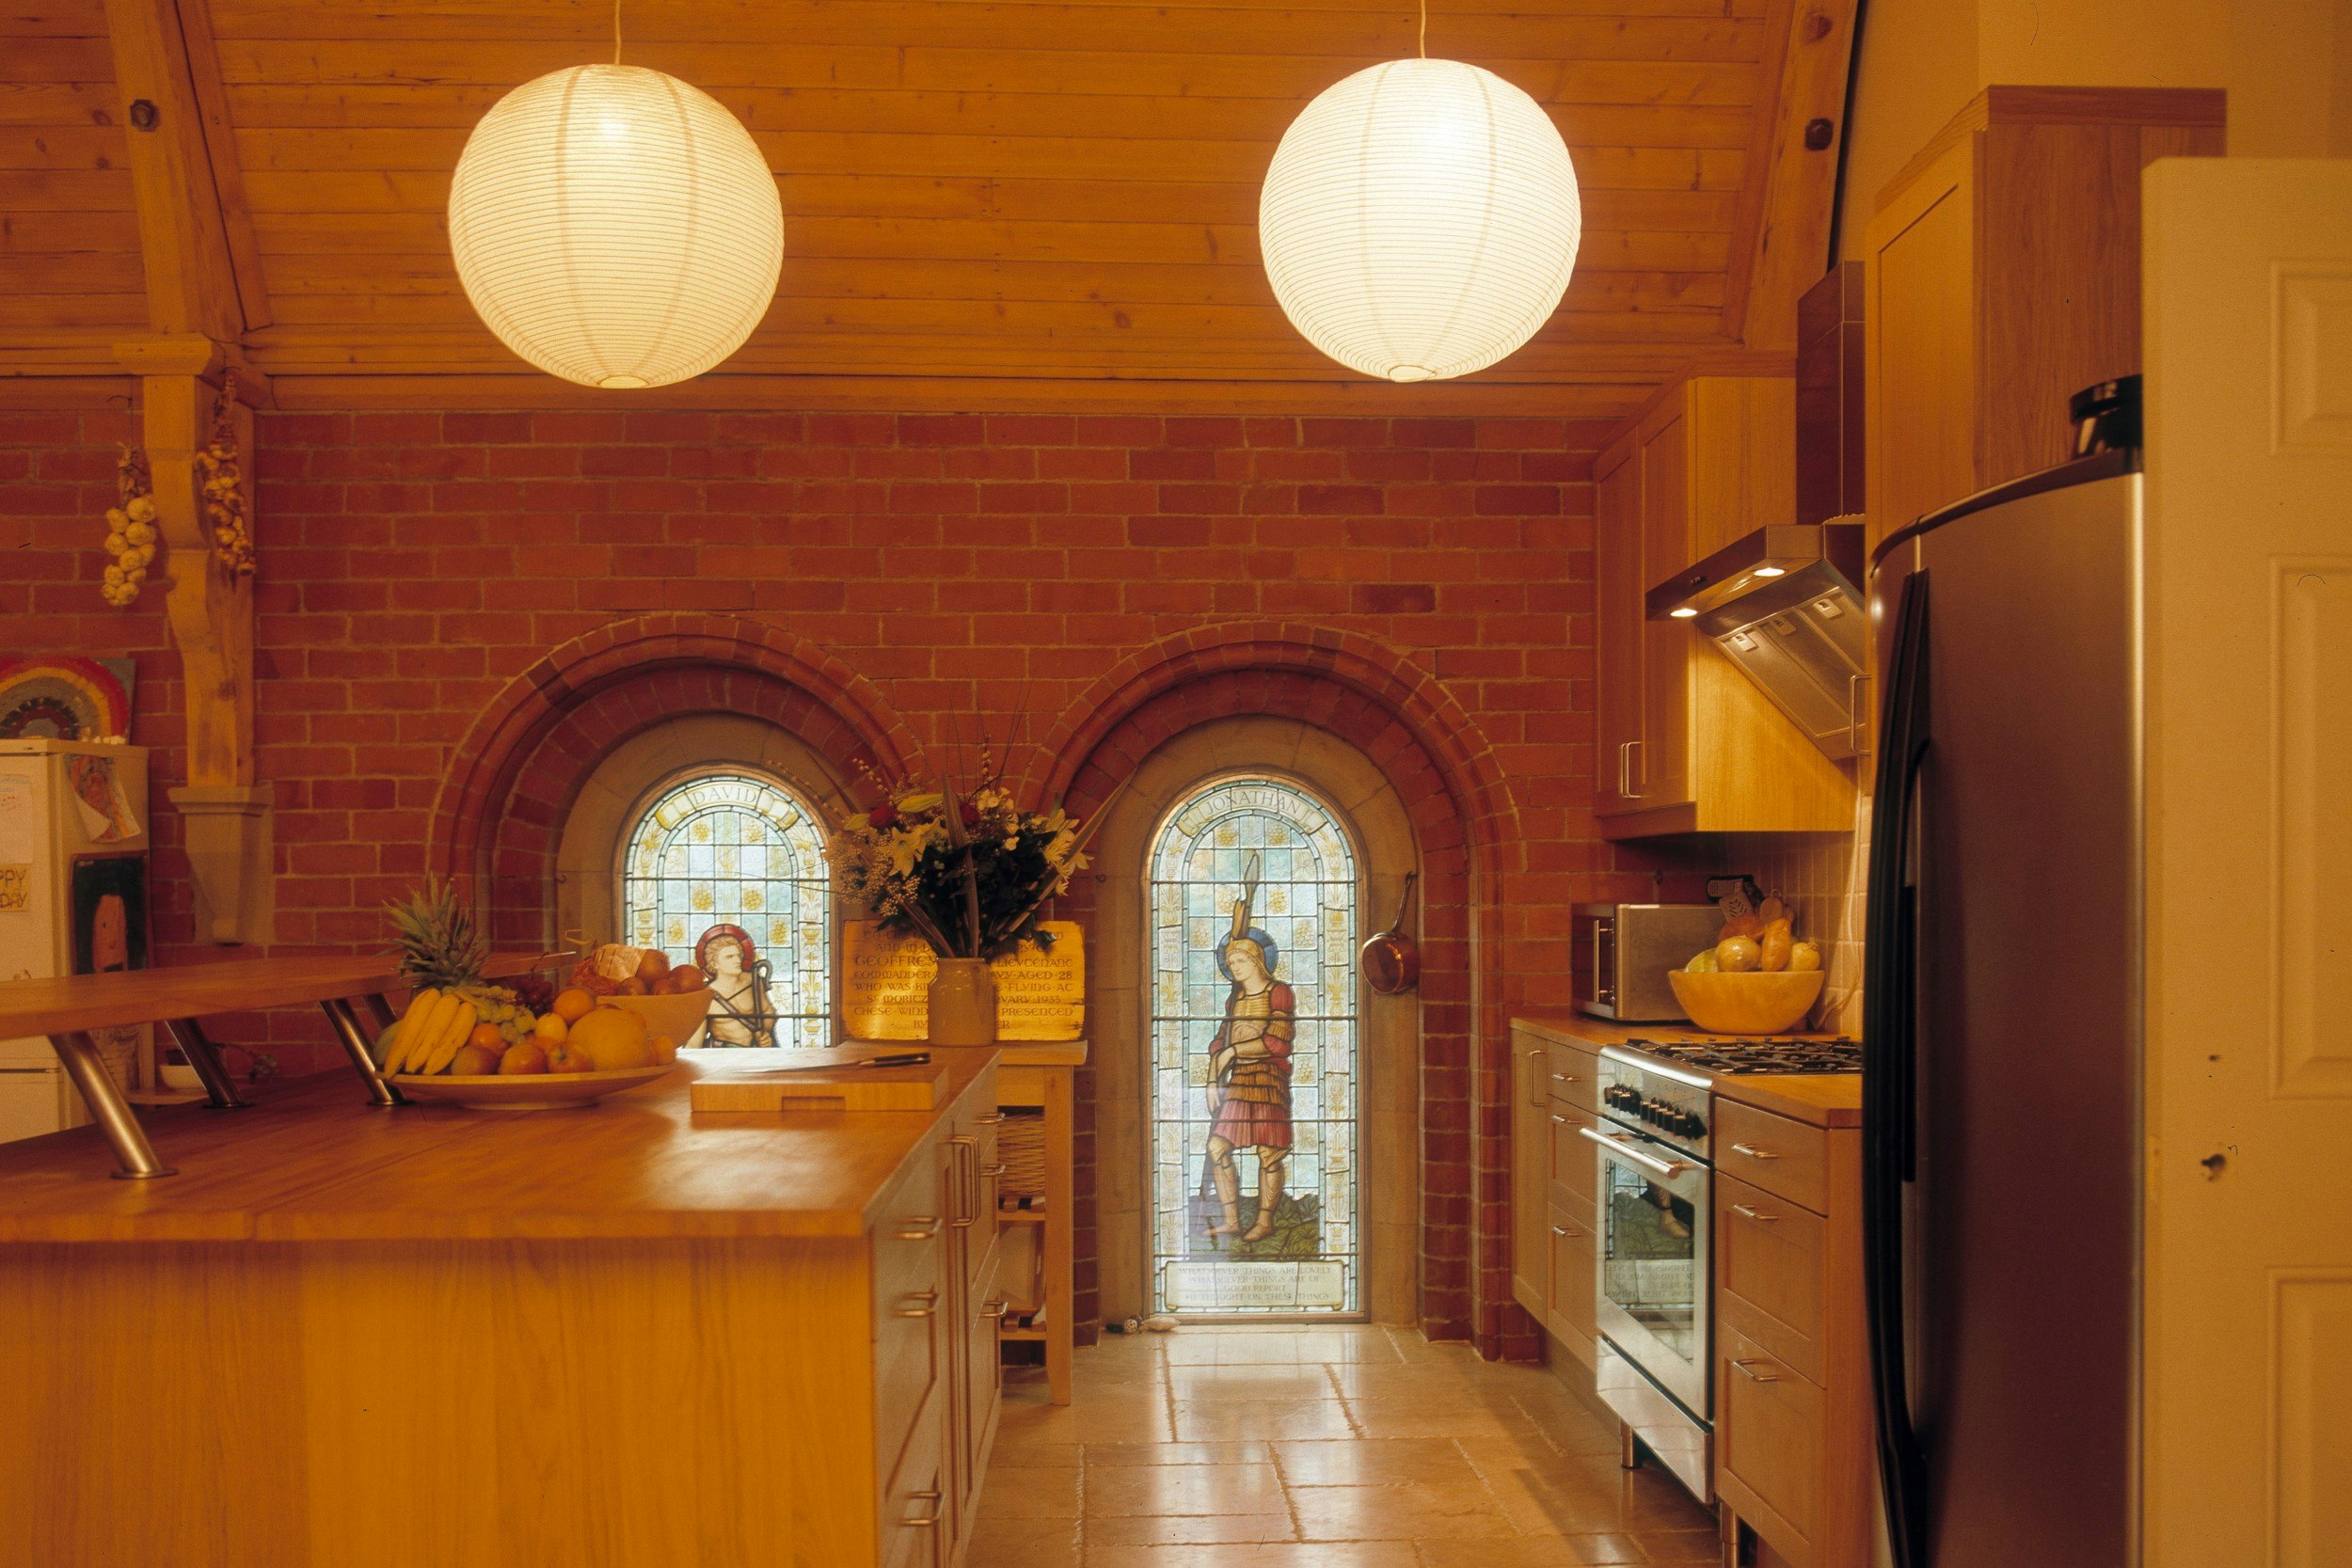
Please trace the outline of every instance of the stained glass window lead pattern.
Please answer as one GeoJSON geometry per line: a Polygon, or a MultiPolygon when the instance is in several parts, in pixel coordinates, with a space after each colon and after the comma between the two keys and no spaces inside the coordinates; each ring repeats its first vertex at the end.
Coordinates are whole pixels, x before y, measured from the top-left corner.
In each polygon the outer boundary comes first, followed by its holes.
{"type": "Polygon", "coordinates": [[[715,925],[737,925],[752,937],[757,958],[771,965],[771,1004],[777,1017],[776,1044],[787,1047],[826,1047],[831,1041],[830,909],[823,828],[806,803],[772,781],[746,774],[717,772],[689,778],[661,792],[646,808],[628,832],[621,876],[624,940],[633,945],[661,947],[674,961],[689,961],[702,934],[715,925]]]}
{"type": "Polygon", "coordinates": [[[1356,965],[1359,871],[1348,834],[1328,808],[1298,785],[1264,777],[1216,780],[1179,801],[1152,844],[1148,875],[1151,1073],[1147,1112],[1152,1157],[1151,1288],[1153,1310],[1195,1317],[1350,1317],[1362,1311],[1359,1152],[1361,1119],[1356,965]]]}

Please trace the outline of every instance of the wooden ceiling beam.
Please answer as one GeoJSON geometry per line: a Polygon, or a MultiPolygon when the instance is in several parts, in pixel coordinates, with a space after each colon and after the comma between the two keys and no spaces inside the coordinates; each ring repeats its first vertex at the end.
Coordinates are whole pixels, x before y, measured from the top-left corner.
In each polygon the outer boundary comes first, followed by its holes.
{"type": "Polygon", "coordinates": [[[1836,176],[1858,0],[1773,0],[1774,23],[1783,40],[1776,81],[1757,114],[1757,136],[1741,193],[1741,213],[1734,229],[1724,329],[1755,348],[1786,352],[1796,343],[1798,300],[1830,265],[1827,248],[1836,190],[1836,176]]]}
{"type": "Polygon", "coordinates": [[[246,330],[270,322],[259,249],[251,233],[204,0],[106,0],[105,8],[145,267],[151,328],[158,334],[199,334],[217,343],[235,343],[246,330]]]}

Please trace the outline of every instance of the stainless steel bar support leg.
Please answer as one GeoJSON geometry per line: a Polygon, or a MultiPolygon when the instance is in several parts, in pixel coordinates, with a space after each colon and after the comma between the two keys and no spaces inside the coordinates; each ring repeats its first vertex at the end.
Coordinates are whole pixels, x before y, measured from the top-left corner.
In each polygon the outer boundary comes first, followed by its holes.
{"type": "Polygon", "coordinates": [[[321,1006],[358,1073],[367,1086],[372,1105],[387,1108],[405,1103],[405,1098],[378,1072],[368,1038],[347,1001],[340,997],[322,1001],[321,1006]]]}
{"type": "Polygon", "coordinates": [[[381,993],[368,993],[363,998],[369,1011],[376,1025],[376,1031],[379,1035],[383,1029],[390,1026],[396,1020],[397,1014],[381,993]]]}
{"type": "Polygon", "coordinates": [[[239,1094],[215,1046],[195,1019],[167,1021],[167,1028],[205,1086],[210,1106],[216,1109],[250,1108],[251,1102],[239,1094]]]}
{"type": "Polygon", "coordinates": [[[161,1163],[127,1101],[106,1069],[98,1051],[86,1033],[73,1032],[51,1036],[51,1042],[92,1116],[116,1154],[119,1166],[113,1176],[122,1180],[145,1180],[172,1176],[176,1170],[161,1163]]]}
{"type": "Polygon", "coordinates": [[[1641,1468],[1641,1457],[1637,1440],[1633,1427],[1629,1423],[1620,1421],[1619,1425],[1620,1463],[1622,1468],[1629,1470],[1641,1468]]]}

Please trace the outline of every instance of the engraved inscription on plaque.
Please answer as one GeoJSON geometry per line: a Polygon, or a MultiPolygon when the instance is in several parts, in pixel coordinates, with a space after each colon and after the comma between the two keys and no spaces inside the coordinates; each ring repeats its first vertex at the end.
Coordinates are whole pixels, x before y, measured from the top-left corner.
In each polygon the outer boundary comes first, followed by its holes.
{"type": "MultiPolygon", "coordinates": [[[[928,1032],[927,990],[936,972],[936,957],[920,938],[882,934],[872,921],[858,921],[844,927],[843,1025],[845,1038],[878,1041],[924,1039],[928,1032]]],[[[1055,940],[1048,950],[1027,945],[990,965],[998,990],[999,1039],[1007,1041],[1041,1042],[1079,1040],[1084,1031],[1085,963],[1082,927],[1074,922],[1048,921],[1040,925],[1055,940]]]]}

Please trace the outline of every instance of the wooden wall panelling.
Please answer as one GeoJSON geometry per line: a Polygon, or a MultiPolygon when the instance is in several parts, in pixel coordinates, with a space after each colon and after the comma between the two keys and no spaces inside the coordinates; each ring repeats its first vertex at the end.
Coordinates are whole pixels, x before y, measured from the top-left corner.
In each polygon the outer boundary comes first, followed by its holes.
{"type": "Polygon", "coordinates": [[[39,335],[56,328],[133,328],[148,320],[131,183],[103,0],[47,0],[38,8],[19,7],[0,18],[0,272],[9,283],[0,301],[0,373],[72,374],[87,366],[57,360],[39,335]]]}

